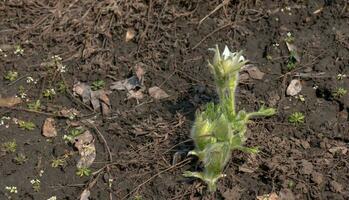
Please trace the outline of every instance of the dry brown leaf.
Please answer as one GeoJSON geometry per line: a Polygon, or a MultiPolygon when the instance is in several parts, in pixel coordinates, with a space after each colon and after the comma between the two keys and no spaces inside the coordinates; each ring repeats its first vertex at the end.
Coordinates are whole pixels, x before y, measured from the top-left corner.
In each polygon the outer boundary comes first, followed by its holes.
{"type": "Polygon", "coordinates": [[[137,77],[135,76],[133,76],[129,78],[124,80],[113,82],[111,86],[110,85],[110,89],[115,90],[126,90],[128,91],[136,89],[137,87],[141,87],[141,83],[137,77]]]}
{"type": "Polygon", "coordinates": [[[55,127],[55,122],[53,118],[47,118],[44,123],[43,126],[42,130],[42,134],[46,137],[52,138],[50,137],[56,137],[57,135],[57,131],[55,127]]]}
{"type": "Polygon", "coordinates": [[[143,85],[145,72],[144,68],[141,66],[145,64],[141,63],[138,63],[135,67],[135,72],[136,76],[138,79],[141,85],[143,85]]]}
{"type": "Polygon", "coordinates": [[[125,36],[125,41],[128,42],[134,38],[136,34],[135,30],[132,28],[128,28],[125,36]]]}
{"type": "Polygon", "coordinates": [[[80,200],[89,200],[90,194],[90,193],[89,189],[85,189],[81,194],[80,196],[80,200]]]}
{"type": "Polygon", "coordinates": [[[88,130],[74,138],[75,141],[74,146],[78,149],[80,156],[80,158],[77,164],[77,168],[83,168],[83,167],[87,168],[90,166],[91,166],[95,159],[96,155],[96,151],[94,143],[94,138],[92,134],[88,130]]]}
{"type": "Polygon", "coordinates": [[[261,196],[257,196],[257,200],[281,200],[278,195],[274,192],[273,193],[262,195],[261,196]]]}
{"type": "Polygon", "coordinates": [[[288,95],[293,96],[297,95],[300,91],[301,93],[302,87],[302,85],[300,81],[296,79],[295,79],[293,80],[292,80],[287,88],[286,93],[288,95]]]}
{"type": "Polygon", "coordinates": [[[22,100],[18,97],[6,97],[4,98],[0,98],[0,107],[12,107],[22,102],[22,100]]]}
{"type": "Polygon", "coordinates": [[[65,117],[70,118],[74,118],[76,116],[80,114],[81,113],[77,110],[73,108],[68,109],[66,108],[62,108],[64,109],[60,110],[60,114],[65,117]]]}
{"type": "Polygon", "coordinates": [[[84,103],[89,103],[91,99],[91,94],[92,90],[90,86],[84,83],[81,83],[79,82],[75,84],[74,83],[73,92],[81,97],[84,103]]]}
{"type": "Polygon", "coordinates": [[[258,80],[262,80],[265,74],[266,73],[261,72],[257,67],[253,66],[251,67],[247,67],[246,70],[251,78],[258,80]]]}
{"type": "Polygon", "coordinates": [[[161,99],[169,97],[169,96],[165,91],[160,88],[156,86],[149,88],[148,91],[149,95],[155,99],[161,99]]]}
{"type": "Polygon", "coordinates": [[[127,99],[131,99],[133,98],[137,100],[143,99],[144,97],[144,95],[141,90],[135,91],[131,90],[127,95],[127,99]]]}

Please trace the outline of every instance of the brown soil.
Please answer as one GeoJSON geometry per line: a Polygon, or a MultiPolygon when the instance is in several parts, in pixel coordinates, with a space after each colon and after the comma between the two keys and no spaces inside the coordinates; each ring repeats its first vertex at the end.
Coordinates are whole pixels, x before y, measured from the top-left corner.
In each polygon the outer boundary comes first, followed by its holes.
{"type": "Polygon", "coordinates": [[[275,192],[286,199],[349,199],[349,151],[349,93],[340,98],[332,96],[333,91],[340,86],[349,90],[349,6],[346,0],[309,1],[295,0],[272,1],[236,0],[229,1],[199,24],[201,20],[218,6],[223,1],[177,0],[93,1],[2,0],[0,4],[0,49],[0,73],[3,77],[8,70],[18,71],[19,77],[30,76],[39,80],[36,87],[31,87],[24,78],[13,83],[0,79],[0,96],[7,97],[16,94],[20,86],[24,86],[30,101],[41,99],[43,107],[40,113],[27,112],[26,103],[10,108],[0,108],[0,115],[34,122],[39,127],[32,131],[23,131],[11,120],[0,126],[0,142],[17,141],[17,153],[24,153],[29,159],[23,164],[18,166],[13,160],[16,153],[0,153],[0,199],[6,199],[9,195],[14,199],[47,199],[52,196],[62,199],[76,199],[85,188],[90,188],[92,199],[204,199],[254,199],[258,196],[275,192]],[[219,180],[217,192],[210,194],[203,183],[198,180],[183,178],[182,173],[186,170],[195,170],[201,167],[195,159],[186,157],[186,153],[194,147],[189,135],[196,110],[203,107],[207,102],[218,100],[206,61],[213,55],[207,50],[216,44],[222,48],[225,44],[236,50],[244,50],[245,57],[266,74],[262,80],[247,79],[241,82],[237,95],[239,100],[238,107],[249,111],[256,110],[263,104],[277,108],[278,113],[275,117],[257,119],[250,123],[248,146],[259,146],[261,151],[257,156],[235,151],[225,171],[227,177],[219,180]],[[74,83],[80,81],[90,84],[97,79],[105,80],[107,88],[114,80],[121,80],[132,76],[132,68],[140,62],[146,71],[145,87],[159,86],[171,96],[167,99],[155,100],[147,95],[138,102],[134,99],[126,100],[126,91],[114,91],[109,95],[112,108],[111,115],[106,117],[93,113],[68,93],[60,93],[50,101],[41,97],[44,89],[55,86],[64,78],[71,92],[74,83]],[[97,129],[89,128],[96,138],[97,157],[90,169],[100,172],[93,176],[81,178],[75,175],[77,155],[73,155],[68,160],[67,165],[61,168],[51,168],[51,159],[67,152],[77,152],[74,148],[66,144],[61,137],[68,132],[67,119],[55,116],[59,136],[49,141],[41,135],[41,127],[48,114],[62,107],[75,108],[81,112],[81,119],[92,119],[97,129]],[[284,40],[288,32],[293,34],[301,60],[293,70],[287,70],[288,50],[284,40]],[[48,72],[41,64],[53,55],[59,55],[67,70],[62,77],[48,72]],[[291,79],[300,79],[303,87],[301,92],[306,102],[284,94],[291,79]],[[296,111],[305,113],[305,123],[295,126],[288,122],[289,115],[296,111]],[[40,177],[41,187],[40,192],[34,192],[30,180],[40,177]],[[131,41],[125,42],[125,34],[130,27],[137,33],[131,41]],[[24,50],[23,55],[15,55],[12,48],[19,44],[24,50]],[[11,194],[5,190],[5,186],[17,186],[18,194],[11,194]],[[337,81],[337,74],[347,74],[346,78],[337,81]],[[107,145],[111,149],[112,162],[106,150],[107,145]],[[108,178],[113,178],[112,186],[108,186],[108,178]],[[103,135],[107,143],[102,140],[98,131],[103,135]],[[40,170],[44,170],[43,176],[39,177],[40,170]]]}

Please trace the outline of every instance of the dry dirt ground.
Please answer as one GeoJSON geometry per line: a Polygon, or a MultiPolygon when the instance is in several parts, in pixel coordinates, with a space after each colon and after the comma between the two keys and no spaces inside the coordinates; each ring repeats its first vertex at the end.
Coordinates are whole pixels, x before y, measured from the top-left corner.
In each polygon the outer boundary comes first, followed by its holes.
{"type": "Polygon", "coordinates": [[[282,199],[349,199],[349,144],[349,94],[335,95],[338,88],[349,90],[349,6],[347,0],[286,0],[280,1],[240,0],[136,0],[132,1],[120,0],[73,0],[0,0],[0,104],[9,103],[6,98],[16,95],[23,97],[20,104],[0,108],[0,141],[2,148],[0,155],[0,199],[55,199],[77,199],[85,189],[91,192],[90,199],[154,199],[158,200],[173,199],[254,199],[262,195],[275,193],[282,199]],[[210,194],[200,180],[184,178],[181,174],[186,170],[200,169],[200,165],[195,158],[185,156],[194,147],[189,135],[196,110],[202,108],[208,102],[217,100],[212,78],[206,63],[213,55],[208,49],[217,44],[223,48],[225,44],[235,50],[244,50],[245,57],[264,74],[263,79],[244,76],[238,90],[238,107],[249,111],[256,110],[263,104],[277,109],[277,116],[252,120],[250,124],[248,146],[258,146],[261,151],[257,156],[235,151],[225,170],[227,176],[219,181],[217,192],[210,194]],[[72,92],[74,84],[80,82],[91,85],[104,81],[99,87],[108,91],[113,82],[133,77],[137,65],[143,70],[141,85],[133,88],[134,96],[125,91],[113,90],[108,95],[110,102],[110,114],[104,115],[72,92]],[[79,157],[78,149],[64,140],[62,136],[70,134],[75,126],[81,125],[93,135],[97,155],[91,167],[92,174],[80,177],[76,175],[76,164],[79,157]],[[47,138],[42,135],[43,121],[50,116],[56,121],[57,137],[47,138]],[[300,80],[302,87],[300,94],[292,97],[286,95],[286,89],[292,79],[300,80]],[[148,88],[158,86],[170,96],[162,99],[155,99],[149,95],[148,88]],[[305,115],[304,122],[297,125],[288,122],[288,117],[295,112],[301,112],[305,115]],[[58,111],[74,108],[80,113],[72,120],[58,111]],[[300,59],[295,61],[285,42],[290,38],[300,59]],[[19,127],[18,120],[35,123],[34,130],[24,130],[19,127]],[[54,89],[56,94],[47,99],[47,89],[54,89]],[[53,168],[52,160],[63,159],[61,164],[53,168]],[[33,109],[27,106],[37,100],[41,103],[33,109]],[[66,66],[65,72],[57,71],[55,67],[66,66]],[[10,71],[19,73],[12,79],[8,76],[10,71]],[[9,142],[16,143],[16,149],[9,148],[9,142]],[[37,178],[41,183],[30,183],[37,178]]]}

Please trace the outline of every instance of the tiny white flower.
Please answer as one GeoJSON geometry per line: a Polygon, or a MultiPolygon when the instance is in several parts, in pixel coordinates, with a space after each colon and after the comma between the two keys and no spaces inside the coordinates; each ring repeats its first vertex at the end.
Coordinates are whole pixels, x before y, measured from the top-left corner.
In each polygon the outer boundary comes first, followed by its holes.
{"type": "Polygon", "coordinates": [[[288,32],[287,35],[287,37],[292,37],[292,33],[290,32],[288,32]]]}
{"type": "Polygon", "coordinates": [[[28,76],[26,82],[29,83],[34,82],[34,79],[33,78],[29,76],[29,78],[28,76]]]}
{"type": "Polygon", "coordinates": [[[46,200],[57,200],[57,197],[55,196],[53,196],[48,199],[46,200]]]}
{"type": "Polygon", "coordinates": [[[44,172],[44,170],[40,170],[39,175],[41,178],[44,172]]]}

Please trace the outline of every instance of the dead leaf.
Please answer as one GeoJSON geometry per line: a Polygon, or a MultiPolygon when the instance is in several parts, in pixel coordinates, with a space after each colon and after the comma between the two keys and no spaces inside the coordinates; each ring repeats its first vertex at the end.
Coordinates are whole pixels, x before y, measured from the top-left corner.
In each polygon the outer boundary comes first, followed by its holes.
{"type": "Polygon", "coordinates": [[[136,76],[138,79],[141,85],[143,85],[144,79],[145,71],[142,66],[143,65],[145,64],[142,63],[138,63],[135,67],[135,72],[136,76]]]}
{"type": "Polygon", "coordinates": [[[144,95],[142,91],[141,90],[135,91],[131,90],[127,95],[127,99],[130,99],[135,98],[137,100],[143,99],[144,97],[144,95]]]}
{"type": "Polygon", "coordinates": [[[239,171],[247,173],[252,173],[256,170],[252,168],[247,166],[248,165],[242,165],[244,166],[239,166],[239,171]]]}
{"type": "Polygon", "coordinates": [[[60,114],[63,116],[71,119],[80,114],[81,113],[77,110],[73,108],[68,109],[66,108],[62,108],[64,109],[60,110],[60,114]]]}
{"type": "Polygon", "coordinates": [[[309,175],[313,172],[313,164],[310,162],[304,159],[301,161],[301,167],[302,167],[300,171],[301,171],[302,174],[309,175]]]}
{"type": "Polygon", "coordinates": [[[92,134],[88,130],[74,138],[75,142],[74,145],[78,150],[80,155],[80,159],[79,159],[77,164],[77,168],[81,168],[83,167],[87,168],[90,166],[91,166],[95,159],[96,155],[96,151],[94,143],[94,138],[92,134]]]}
{"type": "Polygon", "coordinates": [[[262,195],[261,196],[257,196],[257,200],[281,200],[278,195],[274,192],[273,193],[262,195]]]}
{"type": "Polygon", "coordinates": [[[280,200],[296,200],[296,198],[293,192],[289,189],[283,189],[279,192],[279,196],[280,200]]]}
{"type": "Polygon", "coordinates": [[[102,114],[107,116],[110,112],[110,105],[111,107],[110,101],[108,96],[110,93],[109,91],[101,90],[93,91],[90,86],[84,83],[78,83],[74,85],[73,92],[81,97],[84,103],[93,105],[92,106],[92,107],[95,111],[102,110],[102,114]]]}
{"type": "Polygon", "coordinates": [[[137,87],[141,87],[141,83],[137,77],[135,76],[133,76],[127,79],[115,82],[114,81],[110,87],[110,89],[115,90],[126,90],[128,91],[136,89],[137,87]]]}
{"type": "Polygon", "coordinates": [[[128,28],[126,33],[125,40],[127,42],[128,42],[134,38],[136,33],[134,29],[132,28],[128,28]]]}
{"type": "Polygon", "coordinates": [[[91,103],[94,110],[100,110],[101,106],[102,108],[102,114],[106,116],[107,115],[110,113],[110,105],[111,107],[110,101],[108,95],[110,93],[104,90],[98,90],[96,91],[91,91],[91,103]]]}
{"type": "Polygon", "coordinates": [[[92,90],[90,86],[84,83],[77,82],[79,83],[74,84],[73,88],[73,92],[81,97],[84,103],[89,103],[91,99],[91,94],[92,90]]]}
{"type": "Polygon", "coordinates": [[[80,196],[80,200],[89,200],[90,194],[90,193],[89,189],[85,189],[81,194],[80,196]]]}
{"type": "Polygon", "coordinates": [[[248,73],[251,78],[258,80],[262,80],[265,74],[266,73],[261,72],[258,68],[254,66],[249,66],[251,67],[248,67],[245,69],[248,73]]]}
{"type": "Polygon", "coordinates": [[[43,126],[42,130],[42,134],[46,137],[52,138],[50,137],[55,137],[57,136],[57,132],[55,126],[55,122],[53,118],[47,118],[44,123],[43,126]]]}
{"type": "Polygon", "coordinates": [[[0,107],[12,107],[22,102],[21,98],[17,97],[6,97],[4,98],[0,98],[0,107]]]}
{"type": "Polygon", "coordinates": [[[169,97],[169,96],[165,91],[160,88],[156,86],[149,88],[148,91],[149,95],[155,99],[161,99],[169,97]]]}
{"type": "Polygon", "coordinates": [[[300,81],[296,79],[295,79],[293,80],[292,80],[287,88],[286,93],[288,95],[293,96],[297,95],[300,91],[301,93],[302,87],[302,85],[300,81]]]}
{"type": "Polygon", "coordinates": [[[333,147],[329,149],[329,152],[333,154],[339,153],[343,155],[345,155],[348,151],[348,149],[346,147],[342,146],[336,146],[338,147],[333,147]]]}

